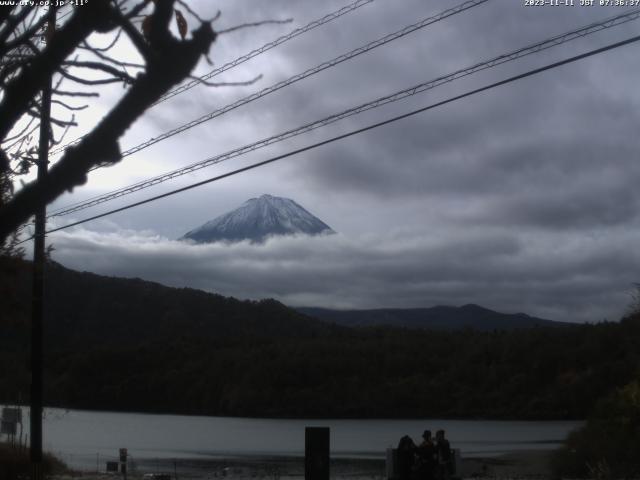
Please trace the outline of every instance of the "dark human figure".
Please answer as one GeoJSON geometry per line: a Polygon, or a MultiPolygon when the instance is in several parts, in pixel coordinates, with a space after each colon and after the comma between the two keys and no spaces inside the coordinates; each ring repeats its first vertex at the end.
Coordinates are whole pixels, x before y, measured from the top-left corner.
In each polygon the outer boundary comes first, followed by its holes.
{"type": "Polygon", "coordinates": [[[416,453],[418,461],[417,473],[419,480],[433,480],[434,478],[437,459],[436,454],[436,447],[432,440],[431,431],[429,430],[425,430],[422,436],[424,441],[416,448],[416,453]]]}
{"type": "Polygon", "coordinates": [[[414,459],[416,446],[412,439],[407,434],[400,439],[397,450],[397,460],[398,464],[397,471],[398,469],[399,480],[410,480],[412,471],[414,464],[414,459]]]}
{"type": "Polygon", "coordinates": [[[453,456],[449,441],[445,437],[445,430],[438,430],[436,433],[436,442],[435,446],[437,462],[436,475],[437,480],[448,480],[454,472],[453,471],[453,456]]]}

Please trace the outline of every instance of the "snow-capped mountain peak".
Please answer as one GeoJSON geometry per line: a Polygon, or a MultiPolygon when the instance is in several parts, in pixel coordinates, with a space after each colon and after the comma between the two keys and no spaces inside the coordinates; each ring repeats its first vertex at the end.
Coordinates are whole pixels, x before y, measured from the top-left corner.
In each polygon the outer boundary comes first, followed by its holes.
{"type": "Polygon", "coordinates": [[[257,198],[251,198],[238,208],[220,216],[185,234],[180,240],[189,240],[199,243],[210,243],[220,241],[232,242],[246,240],[256,243],[264,242],[267,237],[274,235],[287,235],[304,234],[308,235],[329,234],[335,233],[332,229],[293,200],[265,194],[257,198]]]}

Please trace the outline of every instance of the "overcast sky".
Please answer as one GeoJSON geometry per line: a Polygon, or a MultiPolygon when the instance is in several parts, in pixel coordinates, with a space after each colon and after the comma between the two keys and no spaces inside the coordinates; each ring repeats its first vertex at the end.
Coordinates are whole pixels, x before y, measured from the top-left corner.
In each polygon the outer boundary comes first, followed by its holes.
{"type": "MultiPolygon", "coordinates": [[[[143,278],[174,286],[190,286],[242,298],[274,297],[290,305],[359,308],[478,304],[501,311],[521,312],[562,321],[617,320],[628,306],[633,281],[640,281],[640,163],[638,159],[640,116],[640,53],[637,43],[493,90],[268,166],[50,236],[56,260],[69,267],[103,274],[143,278]],[[263,193],[292,198],[340,233],[332,237],[272,239],[264,245],[190,246],[174,241],[185,232],[263,193]]],[[[523,0],[494,0],[406,36],[126,158],[121,164],[92,173],[87,184],[55,202],[53,208],[91,197],[240,146],[623,11],[624,7],[525,6],[523,0]]],[[[216,80],[241,81],[263,74],[254,86],[215,88],[199,86],[152,109],[122,139],[123,150],[311,67],[457,4],[454,0],[375,0],[371,4],[257,57],[216,80]]],[[[75,220],[243,166],[452,96],[512,75],[638,34],[640,22],[635,21],[484,72],[141,192],[72,216],[75,220]]],[[[206,18],[221,8],[218,29],[256,20],[293,18],[291,24],[262,26],[220,36],[210,52],[216,67],[344,5],[349,1],[191,1],[206,18]]],[[[82,127],[70,136],[75,137],[88,128],[123,93],[120,86],[106,90],[90,111],[81,117],[82,127]]],[[[212,68],[203,63],[197,73],[205,73],[212,68]]]]}

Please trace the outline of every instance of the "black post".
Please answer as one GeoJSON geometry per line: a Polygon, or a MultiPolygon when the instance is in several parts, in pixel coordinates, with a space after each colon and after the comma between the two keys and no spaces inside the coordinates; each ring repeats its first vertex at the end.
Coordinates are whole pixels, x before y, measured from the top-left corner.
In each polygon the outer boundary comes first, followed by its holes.
{"type": "Polygon", "coordinates": [[[330,460],[329,456],[330,450],[330,429],[327,427],[306,427],[305,432],[305,480],[329,480],[330,468],[330,460]]]}
{"type": "Polygon", "coordinates": [[[120,448],[119,453],[120,464],[121,468],[121,472],[123,475],[123,480],[127,480],[127,470],[128,450],[125,448],[120,448]]]}
{"type": "MultiPolygon", "coordinates": [[[[33,269],[31,331],[31,392],[30,405],[31,413],[30,424],[31,442],[30,457],[32,468],[32,480],[43,480],[42,464],[43,453],[42,448],[43,386],[43,322],[44,308],[43,303],[44,287],[45,243],[46,215],[46,203],[42,202],[35,215],[35,227],[33,269]]],[[[46,81],[42,91],[40,120],[37,181],[42,181],[47,177],[50,133],[50,121],[52,81],[50,76],[46,81]]],[[[56,14],[55,6],[51,5],[48,11],[50,31],[55,28],[56,14]]]]}

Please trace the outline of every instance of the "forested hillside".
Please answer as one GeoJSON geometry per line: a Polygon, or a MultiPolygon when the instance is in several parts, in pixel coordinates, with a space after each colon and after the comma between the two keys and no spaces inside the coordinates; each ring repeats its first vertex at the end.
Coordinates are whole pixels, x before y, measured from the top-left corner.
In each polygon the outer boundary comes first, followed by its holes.
{"type": "MultiPolygon", "coordinates": [[[[274,301],[244,302],[188,289],[174,289],[140,280],[117,279],[76,272],[50,265],[47,303],[46,404],[79,408],[253,416],[368,417],[584,418],[599,398],[630,381],[640,365],[640,318],[636,315],[618,323],[557,327],[510,331],[421,331],[379,327],[353,330],[312,320],[274,301]]],[[[27,329],[24,321],[16,321],[25,311],[0,325],[0,401],[12,401],[28,392],[27,359],[27,329]]]]}
{"type": "Polygon", "coordinates": [[[455,330],[467,328],[481,331],[504,330],[538,327],[569,326],[571,324],[533,317],[523,313],[511,314],[500,313],[474,304],[468,304],[460,307],[448,306],[436,306],[428,308],[421,308],[401,309],[395,308],[364,310],[336,310],[321,308],[307,307],[295,308],[301,313],[317,319],[349,327],[391,326],[405,328],[441,330],[455,330]]]}

